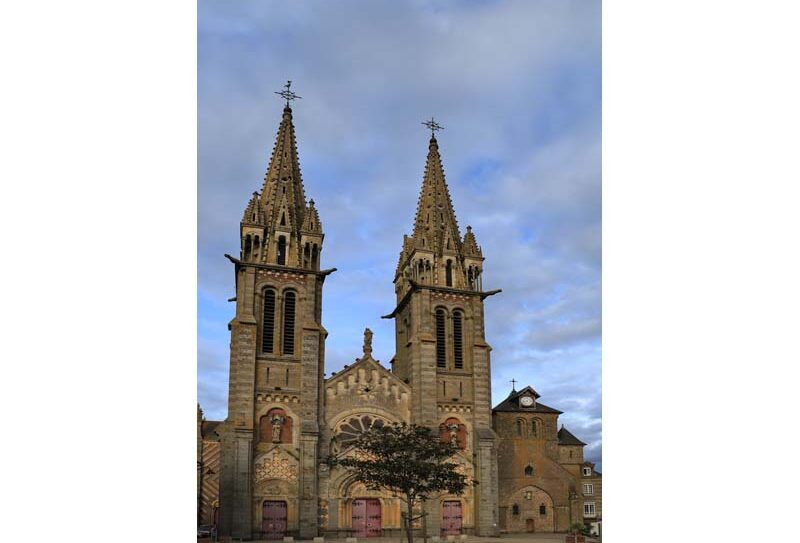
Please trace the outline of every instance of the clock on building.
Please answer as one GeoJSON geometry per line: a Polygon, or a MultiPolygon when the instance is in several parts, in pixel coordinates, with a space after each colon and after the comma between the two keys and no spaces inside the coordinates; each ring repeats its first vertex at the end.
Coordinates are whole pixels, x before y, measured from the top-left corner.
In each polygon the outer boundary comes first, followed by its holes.
{"type": "Polygon", "coordinates": [[[529,396],[524,396],[520,398],[520,404],[524,407],[529,407],[533,405],[533,398],[529,396]]]}

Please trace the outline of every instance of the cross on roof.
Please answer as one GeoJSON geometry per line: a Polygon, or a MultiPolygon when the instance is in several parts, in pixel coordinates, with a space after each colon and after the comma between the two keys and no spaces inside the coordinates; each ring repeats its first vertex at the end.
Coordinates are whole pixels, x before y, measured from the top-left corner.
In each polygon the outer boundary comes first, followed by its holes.
{"type": "Polygon", "coordinates": [[[512,378],[512,380],[510,381],[512,384],[512,391],[515,391],[515,385],[517,381],[516,380],[512,378]]]}
{"type": "Polygon", "coordinates": [[[275,93],[286,99],[286,107],[289,107],[290,101],[302,98],[294,93],[290,88],[292,81],[289,79],[284,87],[284,90],[275,93]]]}
{"type": "Polygon", "coordinates": [[[444,127],[440,125],[435,121],[433,117],[428,121],[426,121],[421,123],[430,129],[432,137],[434,137],[435,131],[436,131],[440,130],[445,128],[444,127]]]}

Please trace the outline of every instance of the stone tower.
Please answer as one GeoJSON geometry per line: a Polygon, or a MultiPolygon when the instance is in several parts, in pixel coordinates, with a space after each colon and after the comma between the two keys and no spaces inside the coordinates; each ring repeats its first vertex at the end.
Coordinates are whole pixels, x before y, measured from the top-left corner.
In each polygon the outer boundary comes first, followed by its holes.
{"type": "MultiPolygon", "coordinates": [[[[475,487],[473,499],[457,505],[466,525],[472,525],[478,535],[497,535],[497,481],[496,438],[492,425],[490,366],[490,347],[484,337],[484,298],[499,291],[484,292],[482,288],[483,257],[471,227],[461,236],[443,171],[437,139],[432,134],[412,234],[405,236],[394,280],[398,306],[387,318],[394,318],[396,327],[396,354],[393,364],[393,373],[410,385],[412,392],[411,422],[443,431],[466,433],[462,460],[480,484],[475,487]]],[[[427,533],[440,536],[441,523],[446,522],[447,510],[457,502],[446,497],[428,502],[427,533]]]]}
{"type": "Polygon", "coordinates": [[[254,193],[246,208],[240,225],[241,249],[238,259],[225,255],[234,263],[236,283],[236,313],[229,325],[231,336],[228,417],[221,432],[222,458],[220,489],[220,534],[248,538],[265,528],[267,522],[285,523],[283,528],[307,539],[318,535],[318,421],[322,420],[324,344],[327,333],[321,323],[321,298],[324,279],[332,270],[320,271],[320,257],[324,234],[313,200],[307,203],[299,164],[291,108],[286,103],[261,192],[254,193]]]}

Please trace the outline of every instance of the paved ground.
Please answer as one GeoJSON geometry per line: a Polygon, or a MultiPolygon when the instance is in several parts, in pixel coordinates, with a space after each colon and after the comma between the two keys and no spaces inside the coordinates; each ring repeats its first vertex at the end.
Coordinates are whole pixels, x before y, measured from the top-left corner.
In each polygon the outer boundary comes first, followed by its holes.
{"type": "MultiPolygon", "coordinates": [[[[544,534],[526,533],[524,534],[504,534],[498,538],[470,536],[464,541],[457,539],[455,543],[564,543],[566,538],[566,534],[544,534]]],[[[377,538],[359,539],[357,543],[404,543],[406,539],[397,537],[391,538],[377,538]]],[[[325,543],[346,543],[345,538],[325,538],[325,543]]],[[[599,543],[600,539],[586,537],[586,543],[599,543]]],[[[211,543],[211,539],[198,539],[198,543],[211,543]]],[[[424,543],[424,540],[420,538],[415,538],[413,543],[424,543]]],[[[296,539],[294,543],[299,543],[302,541],[296,539]]],[[[274,540],[267,543],[276,543],[274,540]]],[[[444,539],[441,543],[447,543],[444,539]]],[[[220,541],[227,541],[226,538],[220,541]]],[[[282,543],[279,539],[277,543],[282,543]]]]}

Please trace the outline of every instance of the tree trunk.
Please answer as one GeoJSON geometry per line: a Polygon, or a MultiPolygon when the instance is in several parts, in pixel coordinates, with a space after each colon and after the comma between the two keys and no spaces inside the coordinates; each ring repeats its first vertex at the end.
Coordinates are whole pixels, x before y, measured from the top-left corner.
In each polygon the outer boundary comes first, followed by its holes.
{"type": "Polygon", "coordinates": [[[413,498],[410,496],[408,496],[407,503],[408,512],[406,520],[407,524],[406,528],[407,532],[408,543],[413,543],[413,529],[412,525],[413,505],[413,498]]]}

